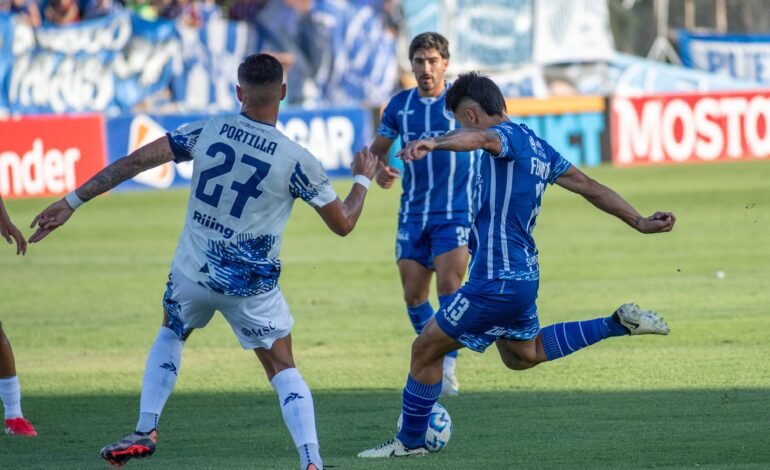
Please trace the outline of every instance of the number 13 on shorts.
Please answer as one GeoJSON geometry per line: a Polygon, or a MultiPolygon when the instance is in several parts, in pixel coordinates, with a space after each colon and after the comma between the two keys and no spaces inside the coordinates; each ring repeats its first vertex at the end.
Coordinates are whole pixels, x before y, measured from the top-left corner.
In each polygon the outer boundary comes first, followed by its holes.
{"type": "Polygon", "coordinates": [[[458,323],[463,315],[470,306],[470,301],[459,293],[458,293],[450,304],[446,307],[444,315],[447,321],[453,326],[457,326],[458,323]]]}

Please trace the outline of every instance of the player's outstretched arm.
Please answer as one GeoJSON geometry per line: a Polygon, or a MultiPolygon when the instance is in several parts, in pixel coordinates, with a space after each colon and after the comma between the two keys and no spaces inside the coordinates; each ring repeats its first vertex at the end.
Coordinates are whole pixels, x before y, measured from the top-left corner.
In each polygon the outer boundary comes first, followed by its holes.
{"type": "Polygon", "coordinates": [[[390,189],[401,172],[396,168],[388,165],[388,153],[392,145],[393,140],[378,134],[372,143],[369,150],[379,158],[378,168],[376,172],[376,180],[378,185],[385,189],[390,189]]]}
{"type": "Polygon", "coordinates": [[[361,213],[364,201],[371,179],[374,177],[378,162],[378,157],[370,151],[367,146],[360,151],[356,153],[352,165],[352,170],[354,177],[354,182],[350,192],[343,202],[338,198],[330,203],[316,210],[330,229],[335,233],[341,236],[349,234],[354,228],[361,213]]]}
{"type": "Polygon", "coordinates": [[[12,222],[1,198],[0,199],[0,235],[10,244],[16,243],[17,251],[17,255],[24,255],[26,252],[27,244],[26,240],[16,226],[12,222]]]}
{"type": "Polygon", "coordinates": [[[673,213],[667,212],[657,212],[648,217],[644,217],[632,206],[615,191],[591,178],[577,168],[572,166],[554,182],[571,191],[581,195],[595,206],[600,209],[619,218],[635,229],[642,233],[653,233],[668,232],[673,229],[676,219],[673,213]]]}
{"type": "Polygon", "coordinates": [[[408,142],[405,148],[396,154],[405,161],[416,160],[421,159],[434,150],[447,150],[459,152],[482,149],[494,155],[499,155],[502,149],[499,135],[493,130],[482,130],[476,129],[465,128],[452,131],[438,137],[413,141],[408,142]]]}
{"type": "Polygon", "coordinates": [[[114,162],[103,169],[74,191],[58,201],[52,204],[35,217],[30,227],[38,226],[36,231],[29,239],[29,243],[35,243],[43,239],[51,232],[66,222],[80,205],[107,191],[111,190],[119,184],[135,176],[141,172],[173,160],[174,156],[167,137],[164,136],[138,149],[127,156],[114,162]]]}

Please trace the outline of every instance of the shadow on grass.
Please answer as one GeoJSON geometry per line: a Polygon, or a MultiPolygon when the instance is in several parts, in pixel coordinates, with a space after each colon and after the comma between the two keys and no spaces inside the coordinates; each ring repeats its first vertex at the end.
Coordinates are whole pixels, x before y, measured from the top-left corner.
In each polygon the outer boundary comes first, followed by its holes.
{"type": "MultiPolygon", "coordinates": [[[[400,405],[400,394],[392,391],[364,390],[360,391],[321,391],[314,393],[320,439],[326,464],[338,468],[600,468],[712,467],[770,468],[768,390],[702,390],[633,392],[499,392],[471,393],[441,400],[453,417],[453,438],[444,451],[421,459],[364,461],[354,458],[357,452],[392,437],[400,405]]],[[[152,459],[129,463],[130,468],[294,469],[299,464],[273,393],[235,394],[176,394],[172,396],[161,420],[158,451],[152,459]]],[[[24,397],[25,412],[41,434],[37,439],[0,436],[0,469],[52,468],[93,469],[107,467],[97,456],[100,447],[134,429],[138,396],[109,395],[97,396],[29,396],[24,397]]]]}

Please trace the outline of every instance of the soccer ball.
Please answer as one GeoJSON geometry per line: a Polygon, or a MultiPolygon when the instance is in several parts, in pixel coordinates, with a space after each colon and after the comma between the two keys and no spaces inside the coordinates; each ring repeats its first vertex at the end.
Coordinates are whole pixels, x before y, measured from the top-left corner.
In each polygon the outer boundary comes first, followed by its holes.
{"type": "MultiPolygon", "coordinates": [[[[450,439],[452,431],[452,424],[450,415],[444,407],[437,403],[434,403],[429,419],[426,435],[426,447],[431,452],[437,452],[443,449],[450,439]]],[[[400,431],[402,426],[403,416],[400,414],[397,423],[397,430],[400,431]]]]}

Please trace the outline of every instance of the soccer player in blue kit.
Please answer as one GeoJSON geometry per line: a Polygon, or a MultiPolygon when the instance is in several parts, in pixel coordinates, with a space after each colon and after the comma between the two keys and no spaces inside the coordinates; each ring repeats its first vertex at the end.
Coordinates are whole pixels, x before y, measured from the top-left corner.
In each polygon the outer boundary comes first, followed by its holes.
{"type": "MultiPolygon", "coordinates": [[[[470,227],[470,208],[472,153],[439,150],[428,153],[424,160],[406,162],[404,169],[396,242],[396,257],[408,314],[414,329],[418,334],[435,313],[429,300],[430,286],[433,270],[436,274],[436,288],[440,306],[460,287],[467,268],[469,256],[467,246],[470,227]]],[[[409,57],[418,87],[403,91],[394,96],[385,109],[370,151],[380,157],[382,163],[377,175],[377,183],[384,188],[390,188],[400,173],[397,169],[388,165],[388,153],[394,141],[398,138],[402,145],[413,140],[439,136],[459,127],[454,118],[445,110],[445,92],[448,86],[444,79],[450,55],[448,41],[438,33],[426,32],[415,37],[410,43],[409,57]]],[[[442,395],[456,395],[460,392],[455,372],[456,350],[444,357],[442,395]]]]}
{"type": "Polygon", "coordinates": [[[609,337],[646,334],[668,335],[669,328],[656,313],[641,309],[637,304],[623,304],[612,315],[591,320],[556,324],[540,329],[536,304],[539,279],[538,254],[532,235],[546,185],[554,183],[582,196],[599,209],[617,217],[641,233],[669,232],[675,224],[674,214],[659,211],[645,218],[617,193],[584,174],[525,126],[511,122],[506,115],[505,101],[500,90],[489,78],[471,73],[459,76],[447,93],[445,102],[463,128],[441,136],[412,141],[399,153],[407,161],[419,160],[434,150],[470,151],[481,149],[474,192],[474,220],[470,243],[471,259],[469,279],[425,327],[413,343],[410,372],[403,393],[403,425],[396,437],[358,455],[365,458],[395,457],[426,454],[425,435],[431,410],[439,395],[441,387],[441,358],[448,352],[465,347],[481,353],[494,342],[503,363],[512,370],[528,369],[546,361],[556,360],[609,337]]]}
{"type": "Polygon", "coordinates": [[[141,394],[139,419],[134,432],[99,451],[104,460],[119,466],[132,458],[150,457],[156,449],[156,428],[161,413],[175,385],[185,342],[193,330],[205,327],[217,309],[223,314],[243,348],[254,351],[278,397],[283,418],[300,457],[300,470],[319,470],[323,468],[316,431],[312,393],[293,362],[291,331],[294,321],[278,283],[281,267],[279,256],[285,226],[297,198],[313,206],[332,232],[343,236],[353,230],[361,213],[368,186],[375,173],[378,159],[365,148],[356,154],[351,166],[355,176],[349,195],[341,202],[316,157],[276,129],[279,105],[286,94],[282,65],[268,54],[248,55],[238,69],[238,97],[242,102],[241,114],[219,116],[185,125],[106,167],[84,184],[40,213],[31,224],[39,226],[29,242],[38,242],[69,219],[78,206],[143,171],[171,161],[193,161],[193,175],[184,226],[172,264],[164,298],[163,324],[148,355],[141,394]]]}

